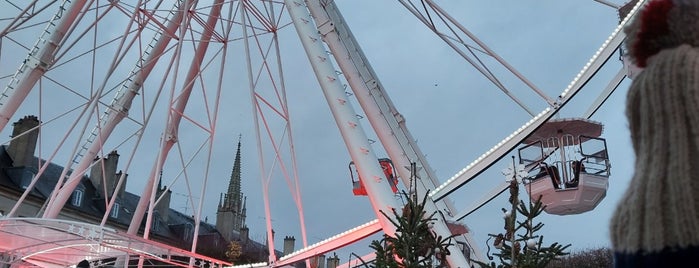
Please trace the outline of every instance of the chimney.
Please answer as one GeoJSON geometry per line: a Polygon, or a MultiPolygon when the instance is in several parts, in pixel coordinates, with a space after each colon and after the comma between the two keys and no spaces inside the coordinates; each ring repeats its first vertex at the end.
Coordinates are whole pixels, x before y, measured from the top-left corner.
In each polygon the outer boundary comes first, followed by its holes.
{"type": "Polygon", "coordinates": [[[155,208],[159,213],[159,214],[163,220],[163,221],[167,222],[169,219],[170,203],[171,195],[172,191],[166,187],[167,186],[161,188],[159,185],[157,193],[156,198],[161,200],[156,204],[155,208]]]}
{"type": "Polygon", "coordinates": [[[118,190],[117,194],[119,197],[123,197],[123,193],[125,192],[126,184],[127,184],[128,174],[124,174],[120,169],[115,175],[115,182],[114,186],[116,187],[118,183],[118,182],[122,175],[124,176],[123,182],[121,186],[118,190]]]}
{"type": "Polygon", "coordinates": [[[248,242],[249,236],[249,229],[247,226],[243,226],[240,230],[240,236],[241,244],[245,244],[248,242]]]}
{"type": "Polygon", "coordinates": [[[336,268],[339,264],[339,257],[336,255],[334,255],[334,256],[327,259],[327,268],[336,268]]]}
{"type": "Polygon", "coordinates": [[[7,149],[7,152],[13,161],[13,166],[17,167],[22,166],[29,166],[33,158],[38,138],[39,130],[37,127],[40,123],[36,116],[26,116],[13,124],[13,132],[11,137],[12,139],[7,149]]]}
{"type": "Polygon", "coordinates": [[[285,256],[293,252],[294,250],[295,238],[292,236],[287,236],[284,238],[283,251],[283,256],[285,256]]]}
{"type": "MultiPolygon", "coordinates": [[[[107,196],[103,196],[106,198],[110,198],[114,193],[118,178],[116,171],[119,155],[116,151],[113,151],[108,154],[106,158],[100,159],[96,159],[97,163],[94,164],[91,170],[90,175],[90,179],[99,194],[102,195],[106,185],[107,196]],[[104,174],[103,171],[103,165],[104,167],[104,174]]],[[[125,185],[122,185],[122,188],[125,188],[125,185]]]]}
{"type": "Polygon", "coordinates": [[[313,258],[314,262],[312,265],[312,267],[319,268],[325,268],[325,255],[322,254],[315,257],[313,258]]]}

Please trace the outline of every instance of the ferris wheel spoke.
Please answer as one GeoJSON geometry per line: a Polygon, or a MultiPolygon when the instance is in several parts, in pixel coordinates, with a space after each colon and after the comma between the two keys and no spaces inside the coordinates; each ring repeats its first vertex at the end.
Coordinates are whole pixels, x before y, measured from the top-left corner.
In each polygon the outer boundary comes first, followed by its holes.
{"type": "MultiPolygon", "coordinates": [[[[170,107],[167,113],[167,123],[164,127],[162,134],[159,154],[152,168],[146,184],[129,226],[128,233],[135,234],[140,227],[146,208],[150,211],[146,220],[146,230],[143,237],[148,237],[151,224],[152,224],[152,212],[157,202],[153,195],[153,191],[158,174],[164,167],[170,150],[179,139],[178,135],[181,119],[185,117],[184,113],[195,85],[196,80],[200,76],[205,56],[212,38],[216,35],[214,27],[221,13],[222,1],[218,0],[211,9],[207,20],[203,25],[204,30],[195,49],[193,58],[183,84],[183,88],[177,96],[171,96],[169,101],[170,107]]],[[[205,109],[209,124],[215,124],[217,115],[218,98],[217,97],[214,109],[214,118],[211,118],[209,111],[212,109],[205,109]]],[[[208,132],[211,138],[207,139],[210,143],[213,139],[213,132],[214,126],[208,126],[200,125],[192,119],[188,120],[208,132]]],[[[203,198],[200,201],[199,208],[194,211],[199,214],[201,210],[201,205],[203,198]]],[[[198,220],[195,225],[195,229],[198,230],[199,226],[198,220]]],[[[214,92],[220,92],[220,85],[214,92]]],[[[207,183],[203,183],[202,189],[205,189],[207,183]]],[[[204,182],[206,182],[208,176],[204,176],[204,182]]],[[[192,193],[188,184],[187,190],[192,193]]],[[[196,248],[196,240],[192,247],[196,248]]],[[[209,155],[206,162],[210,161],[209,155]]],[[[203,87],[202,92],[207,91],[203,87]]],[[[221,40],[217,36],[215,39],[221,40]]],[[[218,97],[219,93],[214,94],[218,97]]],[[[209,174],[207,170],[205,174],[209,174]]],[[[203,196],[202,192],[199,196],[203,196]]]]}
{"type": "Polygon", "coordinates": [[[592,0],[599,3],[610,7],[616,9],[614,10],[618,10],[621,6],[619,5],[606,0],[592,0]]]}
{"type": "Polygon", "coordinates": [[[474,47],[486,55],[491,57],[538,95],[551,107],[555,106],[555,100],[548,96],[511,65],[491,49],[438,5],[430,0],[423,0],[426,5],[423,5],[425,14],[414,6],[410,0],[400,0],[399,2],[421,21],[440,38],[444,41],[481,73],[523,109],[533,116],[536,114],[504,86],[500,81],[489,69],[489,67],[475,55],[470,47],[474,47]],[[434,22],[433,18],[429,17],[430,10],[437,15],[448,29],[454,36],[448,35],[442,32],[434,22]],[[469,53],[464,52],[461,47],[457,46],[452,40],[458,40],[469,53]],[[473,46],[467,45],[463,40],[472,40],[477,45],[473,46]]]}
{"type": "Polygon", "coordinates": [[[278,257],[274,252],[274,242],[272,232],[273,227],[270,218],[272,217],[270,188],[279,175],[286,184],[293,203],[297,210],[303,246],[308,246],[306,226],[299,180],[297,172],[296,153],[293,145],[294,141],[286,94],[285,78],[283,73],[281,52],[279,46],[278,33],[281,15],[284,11],[284,5],[279,3],[260,3],[252,1],[242,1],[240,10],[242,25],[243,40],[245,48],[247,74],[253,111],[253,118],[258,149],[260,174],[263,192],[268,244],[270,262],[276,261],[278,257]]]}
{"type": "Polygon", "coordinates": [[[4,29],[0,33],[0,37],[4,37],[10,32],[16,31],[21,29],[24,27],[31,27],[38,24],[24,26],[24,23],[29,21],[37,14],[44,12],[47,8],[51,7],[56,0],[53,1],[42,6],[37,7],[38,0],[34,0],[26,4],[25,1],[21,1],[22,3],[27,5],[23,8],[17,4],[7,1],[9,3],[14,7],[20,11],[4,29]]]}
{"type": "MultiPolygon", "coordinates": [[[[61,209],[70,197],[75,188],[79,183],[80,179],[91,164],[93,160],[115,128],[128,112],[134,99],[152,70],[155,64],[162,54],[172,38],[169,35],[163,34],[161,30],[153,39],[152,46],[148,47],[153,49],[145,52],[143,56],[137,62],[136,67],[133,72],[133,78],[123,84],[122,90],[118,91],[110,105],[101,116],[99,122],[88,135],[84,143],[76,155],[74,161],[77,165],[74,172],[57,192],[50,202],[44,215],[47,218],[53,218],[57,217],[61,209]]],[[[180,26],[179,20],[175,19],[170,22],[167,28],[173,31],[180,26]]]]}
{"type": "Polygon", "coordinates": [[[65,35],[77,18],[80,11],[85,4],[85,1],[77,1],[69,7],[71,8],[60,7],[60,11],[54,14],[50,21],[36,42],[25,60],[15,73],[6,87],[0,97],[0,131],[2,131],[41,76],[43,75],[53,62],[58,45],[63,42],[65,35]]]}
{"type": "Polygon", "coordinates": [[[627,76],[626,71],[623,67],[617,73],[609,82],[605,88],[590,106],[583,116],[585,118],[591,118],[594,114],[606,101],[611,95],[618,87],[627,76]]]}

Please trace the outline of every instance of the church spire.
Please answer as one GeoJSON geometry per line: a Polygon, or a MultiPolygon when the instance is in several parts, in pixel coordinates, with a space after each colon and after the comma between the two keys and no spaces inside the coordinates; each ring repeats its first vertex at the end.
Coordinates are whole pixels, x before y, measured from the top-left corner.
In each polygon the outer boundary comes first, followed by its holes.
{"type": "Polygon", "coordinates": [[[222,194],[222,197],[219,201],[219,205],[217,215],[217,228],[222,234],[226,234],[227,239],[231,239],[229,234],[233,231],[236,231],[245,226],[246,210],[246,201],[241,189],[241,138],[239,137],[236,154],[230,179],[228,188],[226,193],[222,194]]]}
{"type": "Polygon", "coordinates": [[[225,205],[229,206],[235,209],[241,209],[242,194],[241,191],[241,155],[240,151],[241,145],[240,136],[239,138],[235,159],[226,197],[225,205]]]}

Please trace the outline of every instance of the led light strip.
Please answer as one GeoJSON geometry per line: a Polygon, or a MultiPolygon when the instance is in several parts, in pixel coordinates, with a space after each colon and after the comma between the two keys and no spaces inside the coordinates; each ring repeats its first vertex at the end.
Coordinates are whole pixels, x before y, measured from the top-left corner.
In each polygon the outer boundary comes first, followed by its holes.
{"type": "Polygon", "coordinates": [[[538,114],[518,129],[490,149],[468,165],[463,169],[438,187],[432,192],[430,194],[430,198],[436,194],[463,174],[477,164],[501,147],[523,131],[529,127],[535,122],[542,117],[548,114],[552,109],[548,107],[538,114]]]}
{"type": "Polygon", "coordinates": [[[590,59],[583,68],[576,76],[571,82],[565,90],[561,93],[560,98],[564,98],[567,94],[573,87],[592,64],[599,56],[604,50],[606,50],[609,44],[622,30],[625,26],[628,21],[646,1],[639,1],[632,9],[629,13],[615,29],[609,37],[605,41],[602,45],[590,59]]]}
{"type": "Polygon", "coordinates": [[[285,256],[279,258],[279,261],[282,261],[298,255],[310,250],[318,247],[329,242],[340,238],[354,232],[365,228],[369,226],[374,225],[378,223],[378,219],[376,219],[371,221],[341,233],[321,241],[311,245],[307,247],[291,253],[285,256]]]}

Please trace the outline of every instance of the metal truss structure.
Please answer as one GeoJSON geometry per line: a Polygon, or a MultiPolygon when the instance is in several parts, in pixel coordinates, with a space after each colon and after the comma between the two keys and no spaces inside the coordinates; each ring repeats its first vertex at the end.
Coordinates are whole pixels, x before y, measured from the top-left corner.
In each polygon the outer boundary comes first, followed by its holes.
{"type": "MultiPolygon", "coordinates": [[[[505,190],[507,182],[484,194],[482,200],[464,208],[453,203],[449,196],[502,159],[571,100],[619,49],[625,37],[621,29],[644,2],[640,0],[563,92],[554,97],[546,94],[432,0],[397,1],[491,83],[529,116],[522,125],[449,179],[441,179],[435,174],[372,66],[334,0],[234,1],[153,1],[83,0],[33,1],[5,1],[3,9],[15,13],[1,23],[0,80],[5,86],[0,99],[0,131],[7,132],[8,123],[22,113],[36,113],[40,120],[39,168],[13,208],[0,221],[0,242],[0,247],[2,263],[30,262],[39,265],[68,266],[80,260],[136,256],[179,266],[228,266],[232,264],[197,254],[197,235],[187,251],[151,240],[149,228],[139,235],[142,222],[151,227],[157,204],[164,201],[158,190],[161,183],[188,193],[187,205],[193,209],[194,233],[199,231],[218,141],[232,136],[220,130],[239,119],[220,112],[228,106],[250,105],[265,212],[269,261],[244,267],[282,267],[345,247],[379,232],[392,236],[397,229],[380,212],[401,209],[377,160],[384,153],[393,161],[404,188],[416,189],[418,195],[428,195],[427,215],[438,214],[431,231],[443,237],[451,236],[448,224],[455,224],[505,190]],[[350,156],[362,179],[376,219],[311,245],[303,205],[292,116],[287,95],[291,84],[280,40],[285,32],[296,32],[308,62],[293,62],[291,66],[309,63],[350,156]],[[105,215],[88,223],[64,219],[61,214],[79,183],[100,158],[117,149],[127,160],[116,189],[125,187],[127,172],[143,185],[130,225],[124,230],[117,230],[107,222],[117,199],[104,199],[105,215]],[[297,210],[303,248],[285,256],[275,256],[271,186],[283,180],[297,210]],[[16,217],[51,162],[64,165],[59,182],[33,219],[16,217]],[[505,86],[489,64],[501,66],[541,99],[535,109],[516,97],[516,91],[505,86]],[[380,147],[370,142],[369,132],[376,134],[380,147]],[[407,168],[413,164],[419,167],[415,175],[407,168]],[[174,258],[190,258],[188,263],[174,258]],[[19,66],[8,72],[8,66],[19,66]],[[245,53],[236,53],[238,46],[245,53]]],[[[470,233],[454,236],[447,261],[451,267],[470,267],[471,260],[484,260],[470,233]]],[[[590,117],[626,76],[622,68],[584,117],[590,117]]]]}

